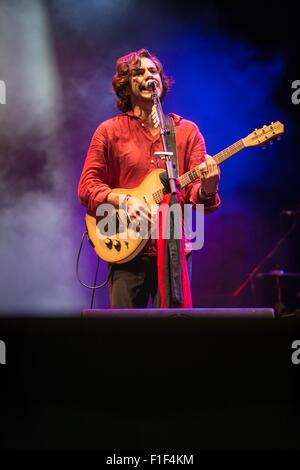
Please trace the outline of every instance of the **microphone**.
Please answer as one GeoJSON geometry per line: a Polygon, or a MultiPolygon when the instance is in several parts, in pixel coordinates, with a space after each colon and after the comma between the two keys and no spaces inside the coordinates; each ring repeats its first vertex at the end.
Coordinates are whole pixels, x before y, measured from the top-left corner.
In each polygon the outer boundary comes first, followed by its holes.
{"type": "Polygon", "coordinates": [[[150,87],[152,90],[156,90],[155,89],[157,85],[157,82],[155,80],[151,80],[151,79],[147,81],[145,85],[145,88],[149,89],[150,87]]]}
{"type": "Polygon", "coordinates": [[[280,215],[291,216],[298,216],[296,215],[300,216],[300,209],[296,209],[298,210],[285,210],[280,212],[280,215]]]}

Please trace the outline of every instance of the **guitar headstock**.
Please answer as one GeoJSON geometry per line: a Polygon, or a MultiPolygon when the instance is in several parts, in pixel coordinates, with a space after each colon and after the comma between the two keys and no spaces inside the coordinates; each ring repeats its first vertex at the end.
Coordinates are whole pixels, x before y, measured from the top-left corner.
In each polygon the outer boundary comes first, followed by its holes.
{"type": "Polygon", "coordinates": [[[259,129],[257,129],[246,137],[242,139],[245,146],[246,147],[261,145],[264,146],[268,142],[273,143],[272,139],[276,137],[280,141],[280,135],[284,133],[284,126],[281,122],[277,121],[268,126],[265,125],[259,129]]]}

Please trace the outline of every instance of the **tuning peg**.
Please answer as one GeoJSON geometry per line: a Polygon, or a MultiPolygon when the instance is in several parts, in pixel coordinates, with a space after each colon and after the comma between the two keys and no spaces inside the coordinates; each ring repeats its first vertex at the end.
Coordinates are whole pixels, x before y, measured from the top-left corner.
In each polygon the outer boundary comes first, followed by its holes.
{"type": "Polygon", "coordinates": [[[281,140],[281,136],[277,136],[277,141],[280,141],[281,140]]]}
{"type": "Polygon", "coordinates": [[[271,140],[269,141],[270,145],[273,145],[273,141],[271,140]]]}
{"type": "Polygon", "coordinates": [[[265,144],[261,146],[262,149],[266,149],[267,148],[267,144],[266,146],[265,144]]]}

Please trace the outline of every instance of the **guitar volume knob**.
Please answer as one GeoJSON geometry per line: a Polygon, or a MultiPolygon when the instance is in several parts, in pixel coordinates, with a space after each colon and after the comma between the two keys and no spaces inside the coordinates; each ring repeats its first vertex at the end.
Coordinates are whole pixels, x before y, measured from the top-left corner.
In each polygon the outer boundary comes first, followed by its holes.
{"type": "Polygon", "coordinates": [[[106,238],[105,241],[105,245],[108,247],[106,248],[111,248],[113,244],[112,240],[110,238],[106,238]]]}
{"type": "Polygon", "coordinates": [[[121,244],[119,240],[113,240],[113,242],[112,242],[114,247],[118,250],[121,248],[121,244]]]}

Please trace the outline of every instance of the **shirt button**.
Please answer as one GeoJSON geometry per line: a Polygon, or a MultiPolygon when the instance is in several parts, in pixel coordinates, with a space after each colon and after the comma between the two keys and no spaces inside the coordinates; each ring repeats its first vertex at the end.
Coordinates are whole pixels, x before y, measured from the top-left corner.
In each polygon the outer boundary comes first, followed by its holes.
{"type": "Polygon", "coordinates": [[[143,126],[141,127],[145,127],[145,124],[144,123],[140,124],[143,126]]]}

